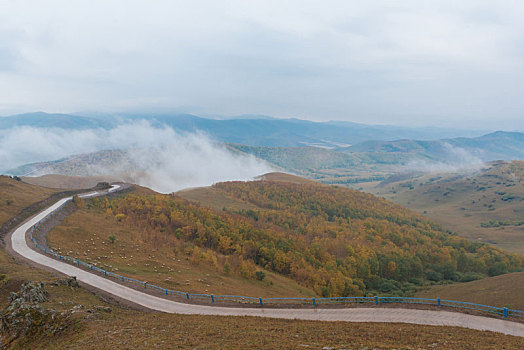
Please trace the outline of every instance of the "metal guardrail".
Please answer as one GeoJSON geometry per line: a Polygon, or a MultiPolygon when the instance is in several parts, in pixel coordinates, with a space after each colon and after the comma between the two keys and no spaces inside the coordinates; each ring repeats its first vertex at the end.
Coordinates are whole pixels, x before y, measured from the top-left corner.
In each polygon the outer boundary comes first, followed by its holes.
{"type": "Polygon", "coordinates": [[[153,290],[161,294],[173,296],[189,301],[193,300],[202,301],[207,301],[212,303],[223,302],[234,302],[242,304],[249,304],[258,305],[262,307],[266,305],[311,305],[315,307],[320,305],[328,304],[366,303],[375,305],[392,303],[403,304],[430,305],[440,307],[448,307],[486,312],[505,317],[524,317],[524,311],[512,309],[505,307],[498,307],[461,301],[447,300],[439,298],[434,299],[428,298],[404,297],[383,297],[379,296],[367,297],[320,297],[322,298],[279,297],[267,298],[231,295],[219,295],[194,293],[172,290],[154,285],[147,282],[120,275],[110,271],[105,270],[75,258],[58,254],[52,250],[38,244],[33,237],[33,233],[36,228],[53,216],[69,202],[67,201],[31,227],[30,238],[36,247],[62,261],[76,265],[98,273],[106,277],[110,277],[122,283],[129,283],[137,285],[146,289],[153,290]]]}

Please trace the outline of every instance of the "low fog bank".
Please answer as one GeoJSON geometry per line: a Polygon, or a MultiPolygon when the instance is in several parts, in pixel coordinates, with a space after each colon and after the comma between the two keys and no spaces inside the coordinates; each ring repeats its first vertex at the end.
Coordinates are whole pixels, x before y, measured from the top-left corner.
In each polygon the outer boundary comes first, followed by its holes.
{"type": "Polygon", "coordinates": [[[480,170],[485,164],[480,150],[476,150],[476,154],[463,148],[452,145],[446,142],[440,144],[437,159],[415,159],[409,162],[404,168],[405,172],[443,173],[468,173],[480,170]]]}
{"type": "MultiPolygon", "coordinates": [[[[4,173],[18,166],[29,163],[55,160],[77,154],[88,153],[104,150],[126,150],[123,157],[80,165],[87,172],[82,175],[116,175],[131,180],[140,185],[149,187],[157,191],[167,193],[190,187],[206,186],[217,182],[231,180],[249,180],[259,175],[273,170],[269,165],[252,156],[233,154],[223,146],[202,133],[193,133],[181,134],[168,127],[161,128],[151,126],[147,121],[140,121],[128,124],[124,124],[109,130],[100,129],[90,130],[43,129],[28,127],[22,127],[0,131],[0,172],[4,173]]],[[[53,167],[49,167],[30,175],[41,175],[53,172],[53,167]]],[[[75,169],[70,169],[70,174],[74,173],[75,169]]]]}

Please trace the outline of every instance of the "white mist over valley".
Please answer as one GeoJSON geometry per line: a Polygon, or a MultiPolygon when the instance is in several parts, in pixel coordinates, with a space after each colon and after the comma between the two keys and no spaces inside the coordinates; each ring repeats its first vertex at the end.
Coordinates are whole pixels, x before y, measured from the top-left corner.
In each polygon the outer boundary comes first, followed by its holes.
{"type": "MultiPolygon", "coordinates": [[[[160,192],[167,193],[190,187],[205,186],[221,181],[236,180],[249,180],[272,169],[268,164],[252,156],[233,153],[204,133],[181,133],[167,127],[155,127],[145,120],[120,125],[110,129],[68,130],[57,128],[44,129],[31,127],[18,127],[0,131],[0,171],[4,172],[21,165],[35,162],[52,161],[69,156],[105,150],[122,150],[126,155],[103,165],[97,164],[88,168],[80,175],[112,175],[153,189],[160,192]]],[[[47,174],[46,167],[26,175],[34,176],[47,174]]]]}

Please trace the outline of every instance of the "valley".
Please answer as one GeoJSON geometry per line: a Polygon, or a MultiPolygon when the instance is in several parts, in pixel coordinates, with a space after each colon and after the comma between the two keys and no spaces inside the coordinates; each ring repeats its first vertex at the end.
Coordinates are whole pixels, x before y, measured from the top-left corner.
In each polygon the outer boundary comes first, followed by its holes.
{"type": "Polygon", "coordinates": [[[388,350],[524,349],[524,66],[523,62],[524,2],[318,1],[98,1],[2,1],[0,9],[0,350],[51,349],[243,349],[388,350]]]}

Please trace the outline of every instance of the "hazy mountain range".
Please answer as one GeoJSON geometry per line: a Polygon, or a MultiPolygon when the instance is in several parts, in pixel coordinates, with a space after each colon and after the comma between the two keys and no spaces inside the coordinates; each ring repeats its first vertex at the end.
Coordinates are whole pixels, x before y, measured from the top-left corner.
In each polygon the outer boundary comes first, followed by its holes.
{"type": "Polygon", "coordinates": [[[6,172],[15,175],[40,175],[53,173],[67,175],[118,175],[131,180],[155,169],[168,177],[184,168],[192,173],[202,171],[210,162],[222,159],[212,167],[223,166],[225,170],[224,178],[234,175],[254,157],[263,163],[251,163],[253,173],[267,167],[290,172],[329,183],[345,184],[379,180],[395,174],[416,171],[448,171],[477,167],[487,161],[524,159],[524,133],[499,131],[481,135],[476,131],[367,125],[347,122],[316,122],[294,119],[276,119],[264,116],[243,116],[236,119],[209,119],[188,115],[129,115],[108,117],[96,116],[85,117],[60,114],[33,113],[0,118],[0,134],[26,127],[41,131],[34,138],[42,138],[44,144],[71,137],[59,147],[68,147],[77,142],[75,133],[84,130],[91,138],[79,135],[92,143],[88,150],[77,147],[59,155],[51,152],[45,158],[19,163],[6,172]],[[143,134],[151,135],[138,144],[128,145],[118,142],[104,144],[104,139],[141,138],[143,134]],[[184,139],[184,134],[193,135],[202,132],[222,144],[222,151],[215,154],[213,143],[206,137],[197,136],[184,139]],[[234,162],[237,166],[231,175],[226,175],[234,162]],[[188,169],[189,164],[194,164],[197,169],[188,169]],[[147,124],[136,123],[147,119],[147,124]],[[132,127],[119,129],[124,124],[132,127]],[[171,128],[179,133],[172,134],[171,128]]]}
{"type": "Polygon", "coordinates": [[[178,131],[189,132],[201,131],[221,142],[245,144],[255,146],[275,146],[286,147],[293,146],[344,147],[371,140],[389,141],[402,139],[435,140],[445,138],[481,136],[486,131],[421,127],[415,128],[384,125],[369,125],[350,122],[335,121],[325,122],[315,122],[297,119],[279,119],[257,115],[246,115],[228,119],[209,119],[187,114],[178,114],[174,115],[160,114],[155,115],[141,114],[97,115],[89,117],[65,114],[50,114],[38,112],[4,117],[0,117],[0,130],[24,126],[40,128],[83,129],[94,129],[98,128],[109,129],[123,123],[139,120],[147,120],[154,126],[168,126],[178,131]]]}

